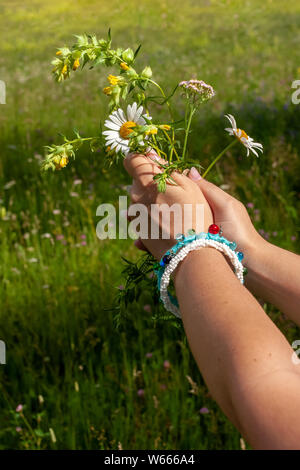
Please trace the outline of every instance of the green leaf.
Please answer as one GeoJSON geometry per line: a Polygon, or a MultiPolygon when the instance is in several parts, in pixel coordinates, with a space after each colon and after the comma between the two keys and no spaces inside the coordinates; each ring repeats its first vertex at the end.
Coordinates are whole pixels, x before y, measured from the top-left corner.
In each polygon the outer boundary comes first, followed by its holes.
{"type": "Polygon", "coordinates": [[[137,56],[142,46],[141,43],[136,50],[134,54],[134,61],[137,56]]]}

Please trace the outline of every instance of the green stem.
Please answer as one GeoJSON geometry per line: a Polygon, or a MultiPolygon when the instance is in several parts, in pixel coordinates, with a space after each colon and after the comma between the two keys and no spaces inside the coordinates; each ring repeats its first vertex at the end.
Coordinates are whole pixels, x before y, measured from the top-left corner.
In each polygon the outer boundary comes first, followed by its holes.
{"type": "Polygon", "coordinates": [[[156,139],[154,135],[152,135],[152,139],[156,148],[154,149],[156,149],[159,156],[160,158],[161,156],[161,154],[162,150],[158,148],[160,147],[158,145],[156,139]]]}
{"type": "Polygon", "coordinates": [[[160,157],[162,156],[159,154],[163,154],[166,158],[167,156],[165,152],[164,153],[161,149],[160,150],[158,146],[153,143],[153,140],[152,142],[152,146],[157,152],[160,157]]]}
{"type": "Polygon", "coordinates": [[[39,446],[39,443],[37,438],[31,426],[25,416],[23,412],[21,412],[20,415],[22,418],[25,424],[32,435],[38,446],[39,446]]]}
{"type": "Polygon", "coordinates": [[[79,141],[86,141],[98,138],[96,137],[91,137],[89,138],[78,138],[71,141],[65,142],[67,143],[71,143],[71,144],[76,142],[79,141]]]}
{"type": "Polygon", "coordinates": [[[172,121],[174,121],[174,119],[172,109],[170,104],[168,100],[167,101],[167,97],[160,85],[153,80],[149,79],[148,80],[148,81],[157,87],[160,91],[162,95],[166,100],[166,101],[172,121]]]}
{"type": "MultiPolygon", "coordinates": [[[[155,80],[148,79],[148,82],[151,83],[159,89],[163,97],[165,98],[168,108],[172,123],[174,122],[174,118],[171,106],[164,91],[159,84],[154,81],[155,80]]],[[[170,162],[172,162],[172,158],[174,149],[174,145],[175,135],[174,129],[172,126],[172,145],[170,155],[170,162]]]]}
{"type": "Polygon", "coordinates": [[[238,143],[238,140],[236,139],[232,142],[216,157],[205,171],[202,177],[205,178],[208,173],[221,157],[232,147],[237,143],[238,143]]]}
{"type": "MultiPolygon", "coordinates": [[[[171,139],[167,132],[163,129],[162,129],[164,133],[169,141],[171,145],[171,150],[173,150],[178,160],[180,159],[180,158],[174,146],[174,144],[171,139]]],[[[172,153],[171,151],[170,158],[170,164],[172,161],[172,153]]]]}
{"type": "Polygon", "coordinates": [[[191,124],[193,116],[197,108],[191,107],[191,109],[187,125],[185,132],[185,136],[183,149],[182,156],[182,160],[184,160],[186,152],[188,137],[191,124]]]}

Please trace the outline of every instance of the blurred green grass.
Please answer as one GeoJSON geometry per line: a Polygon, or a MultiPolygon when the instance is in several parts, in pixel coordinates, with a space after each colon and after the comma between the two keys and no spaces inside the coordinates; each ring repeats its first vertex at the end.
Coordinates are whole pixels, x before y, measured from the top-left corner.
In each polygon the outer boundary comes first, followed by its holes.
{"type": "MultiPolygon", "coordinates": [[[[258,229],[273,242],[293,251],[299,250],[299,108],[291,103],[291,82],[300,75],[299,25],[300,5],[298,1],[170,1],[48,1],[2,2],[0,6],[0,78],[7,84],[7,105],[0,105],[0,306],[0,337],[7,345],[7,364],[0,367],[0,448],[139,449],[240,449],[240,435],[227,420],[212,399],[191,356],[183,332],[167,324],[153,323],[148,310],[153,308],[150,293],[144,292],[140,302],[131,307],[132,322],[122,331],[115,330],[109,308],[121,282],[121,254],[134,260],[138,257],[130,241],[99,242],[95,233],[97,206],[102,202],[116,202],[129,180],[120,166],[107,173],[101,166],[102,155],[82,151],[74,164],[58,174],[40,175],[39,166],[45,144],[59,141],[58,131],[70,136],[74,126],[84,135],[93,135],[98,131],[100,118],[105,116],[106,102],[100,91],[105,82],[106,70],[100,69],[78,71],[71,80],[59,85],[52,81],[50,62],[57,47],[73,43],[72,35],[86,32],[104,36],[111,26],[115,45],[137,47],[141,42],[140,67],[150,63],[156,79],[170,91],[179,80],[197,77],[213,85],[218,94],[211,104],[205,106],[196,121],[189,152],[205,167],[216,152],[224,146],[225,111],[233,113],[242,127],[266,148],[260,160],[245,157],[241,148],[225,159],[212,175],[213,180],[250,205],[249,211],[258,229]],[[19,403],[24,404],[28,426],[15,410],[19,403]],[[56,443],[49,434],[49,427],[55,431],[56,443]],[[204,406],[210,410],[206,415],[199,411],[204,406]],[[187,376],[198,385],[193,387],[187,376]]],[[[299,338],[299,331],[270,305],[264,307],[289,338],[299,338]]],[[[177,99],[178,116],[183,112],[183,104],[177,99]]],[[[152,107],[155,116],[161,112],[158,107],[152,107]]]]}

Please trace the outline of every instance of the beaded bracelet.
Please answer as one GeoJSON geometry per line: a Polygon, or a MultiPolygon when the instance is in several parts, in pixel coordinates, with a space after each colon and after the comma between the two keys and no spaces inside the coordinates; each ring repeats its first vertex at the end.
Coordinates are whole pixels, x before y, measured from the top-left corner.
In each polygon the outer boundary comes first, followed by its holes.
{"type": "Polygon", "coordinates": [[[213,247],[228,257],[234,266],[235,272],[241,283],[243,283],[243,277],[244,269],[241,261],[244,256],[242,252],[234,252],[237,246],[235,242],[231,242],[221,236],[221,230],[217,225],[213,224],[209,227],[208,233],[202,232],[197,236],[193,230],[188,231],[189,235],[186,237],[181,234],[176,237],[178,241],[176,245],[166,252],[159,264],[154,270],[157,277],[161,300],[164,304],[165,308],[180,319],[180,313],[177,299],[170,295],[168,291],[168,287],[172,273],[180,262],[185,258],[190,251],[203,247],[213,247]]]}

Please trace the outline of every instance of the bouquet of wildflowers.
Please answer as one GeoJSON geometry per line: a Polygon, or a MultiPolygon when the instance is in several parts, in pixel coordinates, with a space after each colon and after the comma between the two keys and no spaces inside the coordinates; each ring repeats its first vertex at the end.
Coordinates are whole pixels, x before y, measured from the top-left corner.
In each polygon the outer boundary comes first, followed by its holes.
{"type": "MultiPolygon", "coordinates": [[[[100,149],[109,165],[117,162],[131,152],[148,154],[152,149],[161,157],[158,162],[162,171],[154,176],[158,191],[165,192],[167,184],[176,184],[172,177],[174,171],[182,172],[192,166],[201,166],[196,163],[188,160],[188,142],[192,127],[193,120],[201,105],[216,96],[213,87],[201,80],[193,79],[182,81],[174,87],[171,93],[167,93],[160,84],[153,79],[151,66],[145,66],[141,72],[135,66],[140,47],[135,52],[129,48],[112,48],[111,34],[109,30],[107,39],[99,39],[95,36],[84,35],[76,36],[77,40],[72,48],[65,47],[59,48],[53,61],[53,74],[58,82],[68,79],[73,73],[89,64],[91,69],[100,65],[116,69],[116,73],[107,75],[108,84],[102,89],[108,100],[108,114],[100,133],[91,137],[82,137],[77,130],[73,139],[68,139],[65,135],[63,142],[58,145],[47,146],[47,154],[42,164],[42,170],[60,170],[66,167],[76,155],[76,151],[87,142],[92,152],[100,149]],[[176,120],[172,101],[176,93],[180,93],[185,102],[185,115],[180,121],[176,120]],[[168,110],[168,122],[160,122],[151,115],[151,103],[158,104],[168,110]]],[[[154,272],[155,259],[147,253],[135,263],[127,260],[125,269],[126,279],[124,289],[120,290],[117,302],[117,320],[126,314],[128,302],[138,298],[142,290],[141,284],[146,283],[153,288],[153,298],[158,301],[156,284],[149,274],[154,272]]],[[[204,178],[219,159],[233,146],[240,142],[247,150],[247,156],[251,152],[258,157],[257,151],[262,151],[262,145],[257,143],[242,130],[238,128],[234,117],[229,114],[225,116],[230,122],[231,127],[225,129],[234,139],[214,158],[209,166],[202,174],[204,178]]],[[[163,319],[174,318],[164,314],[163,319]]]]}
{"type": "MultiPolygon", "coordinates": [[[[134,67],[140,47],[134,52],[132,49],[112,48],[111,34],[109,30],[108,38],[98,40],[96,36],[90,36],[86,35],[76,36],[77,40],[72,48],[65,47],[59,48],[53,61],[53,74],[58,82],[68,79],[72,73],[89,63],[91,68],[101,65],[109,67],[114,67],[117,71],[116,75],[109,74],[107,78],[108,84],[102,91],[108,98],[108,116],[104,123],[105,130],[99,135],[91,137],[82,137],[76,130],[74,139],[69,139],[64,135],[64,142],[59,145],[47,146],[47,154],[42,164],[42,170],[59,170],[67,166],[71,159],[75,159],[76,151],[85,143],[89,143],[91,151],[102,149],[106,160],[111,164],[131,152],[146,153],[153,149],[162,159],[160,164],[162,172],[154,177],[159,191],[165,191],[167,183],[174,183],[171,173],[175,170],[181,172],[191,166],[201,166],[187,159],[188,140],[190,135],[193,118],[196,114],[201,104],[213,98],[215,94],[213,87],[200,80],[192,79],[178,83],[171,93],[167,94],[162,87],[153,79],[151,67],[147,66],[140,72],[134,67]],[[184,119],[175,122],[172,100],[176,92],[180,92],[186,103],[184,119]],[[151,114],[151,102],[167,107],[169,115],[169,122],[157,122],[151,114]],[[153,89],[158,90],[158,95],[153,95],[153,89]]],[[[239,141],[247,148],[247,156],[251,150],[258,157],[257,150],[262,151],[262,145],[253,141],[243,130],[239,129],[233,116],[227,115],[231,125],[226,131],[231,135],[236,137],[212,162],[203,174],[204,177],[228,149],[239,141]]]]}

